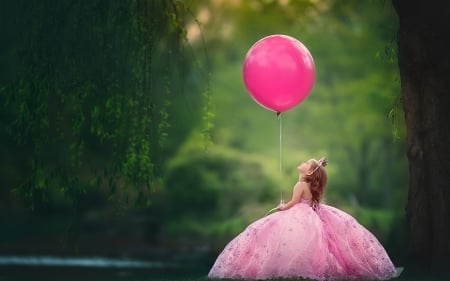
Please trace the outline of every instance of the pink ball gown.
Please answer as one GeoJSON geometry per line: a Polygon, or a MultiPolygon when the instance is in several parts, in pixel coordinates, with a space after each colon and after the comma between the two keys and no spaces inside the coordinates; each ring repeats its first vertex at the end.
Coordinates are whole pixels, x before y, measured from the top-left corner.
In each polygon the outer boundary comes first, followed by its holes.
{"type": "Polygon", "coordinates": [[[350,280],[354,279],[363,280],[385,280],[395,277],[396,270],[386,251],[373,234],[361,225],[350,215],[336,208],[321,203],[318,210],[314,211],[308,201],[303,200],[286,211],[277,212],[253,222],[227,245],[218,257],[207,276],[211,278],[247,279],[292,278],[300,277],[321,280],[350,280]]]}

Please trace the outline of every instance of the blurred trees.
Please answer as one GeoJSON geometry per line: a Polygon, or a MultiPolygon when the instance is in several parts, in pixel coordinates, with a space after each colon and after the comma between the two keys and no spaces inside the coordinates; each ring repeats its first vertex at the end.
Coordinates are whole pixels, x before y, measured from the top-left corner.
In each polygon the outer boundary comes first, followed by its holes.
{"type": "Polygon", "coordinates": [[[273,114],[261,108],[250,99],[243,85],[241,75],[242,60],[252,44],[262,37],[276,33],[284,33],[299,39],[309,48],[316,62],[317,74],[316,84],[309,98],[295,109],[282,114],[284,167],[285,179],[305,157],[317,157],[325,153],[336,166],[336,170],[330,170],[346,177],[331,177],[329,195],[339,201],[354,195],[362,205],[377,207],[397,205],[406,188],[405,160],[402,143],[404,134],[401,109],[399,103],[400,92],[395,54],[396,17],[392,7],[380,1],[365,3],[358,1],[337,2],[333,1],[321,1],[315,4],[308,1],[256,1],[211,3],[205,1],[200,3],[198,18],[205,17],[204,33],[212,63],[212,83],[214,87],[213,99],[216,107],[216,128],[212,133],[216,144],[229,146],[240,151],[263,154],[272,158],[274,163],[278,161],[278,121],[273,114]],[[391,193],[398,194],[393,200],[391,193]],[[229,112],[239,112],[238,116],[229,112]]]}
{"type": "Polygon", "coordinates": [[[194,139],[182,146],[179,153],[168,164],[168,173],[165,178],[165,187],[162,192],[154,207],[160,211],[161,224],[165,226],[165,233],[171,237],[201,236],[210,240],[226,238],[241,230],[242,226],[265,214],[273,203],[273,198],[277,196],[277,190],[273,188],[274,181],[264,168],[262,159],[255,155],[245,157],[237,152],[224,147],[205,153],[204,148],[200,145],[198,139],[194,139]]]}
{"type": "Polygon", "coordinates": [[[330,177],[326,201],[360,216],[364,224],[388,240],[389,230],[385,227],[402,214],[406,188],[406,160],[403,154],[404,128],[399,100],[399,85],[395,53],[396,18],[392,8],[383,1],[142,1],[97,1],[81,4],[70,1],[29,3],[24,1],[2,3],[1,30],[7,44],[0,46],[1,70],[1,123],[8,131],[1,130],[3,193],[13,186],[32,203],[47,199],[49,204],[62,201],[72,207],[63,196],[74,198],[90,197],[97,200],[89,207],[98,209],[112,193],[113,203],[139,202],[151,204],[143,211],[156,224],[148,231],[173,239],[191,234],[218,241],[217,249],[250,221],[263,215],[278,203],[280,190],[286,200],[290,196],[292,184],[297,180],[297,164],[312,157],[328,156],[330,177]],[[280,121],[273,113],[259,107],[247,94],[241,79],[242,62],[250,46],[262,37],[277,33],[286,34],[297,38],[307,46],[316,61],[317,83],[306,101],[293,110],[283,113],[280,121]],[[282,155],[279,154],[279,125],[282,124],[282,155]],[[207,143],[202,135],[211,138],[207,143]]]}
{"type": "MultiPolygon", "coordinates": [[[[394,246],[402,247],[404,205],[406,201],[407,183],[406,158],[404,154],[404,129],[403,114],[400,103],[400,87],[397,67],[395,38],[397,30],[397,19],[392,6],[383,1],[316,1],[198,1],[197,17],[202,25],[211,64],[213,92],[212,97],[216,115],[212,137],[214,145],[210,150],[228,148],[245,158],[249,155],[259,155],[262,159],[261,164],[274,181],[274,190],[280,189],[278,170],[279,158],[279,121],[273,113],[258,106],[248,95],[242,81],[241,72],[243,59],[250,46],[264,36],[277,33],[286,34],[297,38],[307,46],[315,59],[317,74],[316,85],[307,100],[296,108],[282,114],[282,163],[281,188],[285,198],[290,196],[292,184],[296,181],[298,163],[312,157],[328,156],[330,179],[326,197],[327,202],[352,212],[385,242],[391,230],[394,246]],[[390,211],[391,216],[379,215],[376,211],[386,209],[390,211]],[[396,225],[395,229],[386,229],[385,225],[396,225]],[[368,210],[372,210],[373,216],[366,216],[368,210]]],[[[193,46],[201,46],[200,37],[191,36],[188,23],[188,37],[193,46]]],[[[272,205],[276,204],[278,199],[275,192],[272,205]]]]}
{"type": "Polygon", "coordinates": [[[187,12],[177,1],[137,1],[91,1],[87,3],[68,1],[41,1],[30,3],[26,1],[6,1],[2,3],[1,16],[2,43],[0,54],[3,63],[1,70],[2,135],[2,178],[3,188],[12,188],[32,205],[43,201],[52,202],[55,191],[75,201],[91,187],[106,187],[117,200],[144,203],[150,198],[149,194],[158,182],[165,159],[200,120],[203,100],[204,83],[195,78],[194,62],[183,42],[185,34],[184,22],[187,12]]]}

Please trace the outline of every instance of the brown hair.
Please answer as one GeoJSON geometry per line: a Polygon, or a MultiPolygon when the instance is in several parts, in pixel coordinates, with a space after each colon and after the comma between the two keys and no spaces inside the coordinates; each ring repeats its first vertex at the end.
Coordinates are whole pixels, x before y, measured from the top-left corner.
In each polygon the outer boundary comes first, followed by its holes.
{"type": "Polygon", "coordinates": [[[322,198],[326,187],[327,181],[327,174],[324,168],[328,163],[325,157],[320,158],[322,159],[317,160],[313,159],[309,160],[310,164],[310,171],[306,174],[302,176],[302,181],[310,183],[310,188],[312,196],[311,205],[314,210],[318,210],[317,209],[322,198]]]}

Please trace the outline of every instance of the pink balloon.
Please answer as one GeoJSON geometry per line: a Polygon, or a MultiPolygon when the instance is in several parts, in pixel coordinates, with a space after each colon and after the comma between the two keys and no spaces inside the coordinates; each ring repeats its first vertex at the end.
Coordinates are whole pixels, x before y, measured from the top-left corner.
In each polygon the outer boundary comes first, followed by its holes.
{"type": "Polygon", "coordinates": [[[258,41],[251,47],[246,55],[243,66],[243,79],[246,87],[253,99],[264,108],[274,111],[278,114],[293,108],[305,100],[309,94],[313,87],[315,79],[315,67],[313,59],[308,49],[299,41],[287,35],[272,35],[263,38],[258,41]]]}

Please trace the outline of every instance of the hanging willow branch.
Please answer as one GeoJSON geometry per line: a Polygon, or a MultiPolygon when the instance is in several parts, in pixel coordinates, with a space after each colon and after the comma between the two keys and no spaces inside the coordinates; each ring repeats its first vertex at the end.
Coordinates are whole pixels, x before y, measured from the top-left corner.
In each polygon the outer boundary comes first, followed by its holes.
{"type": "MultiPolygon", "coordinates": [[[[88,188],[95,186],[109,187],[112,198],[120,200],[146,203],[158,176],[157,166],[162,164],[161,150],[168,138],[170,109],[181,91],[175,88],[181,84],[179,72],[187,69],[189,62],[184,56],[183,45],[186,35],[183,23],[185,11],[178,1],[154,0],[73,2],[68,0],[54,1],[22,1],[9,4],[8,11],[1,14],[6,17],[3,30],[9,46],[1,52],[7,55],[11,73],[1,83],[0,89],[4,108],[8,113],[6,120],[8,135],[15,140],[16,148],[22,150],[26,176],[21,183],[15,184],[15,191],[23,196],[32,205],[37,202],[49,200],[49,194],[55,189],[74,199],[85,193],[88,188]]],[[[200,92],[194,99],[202,100],[200,92]]]]}

